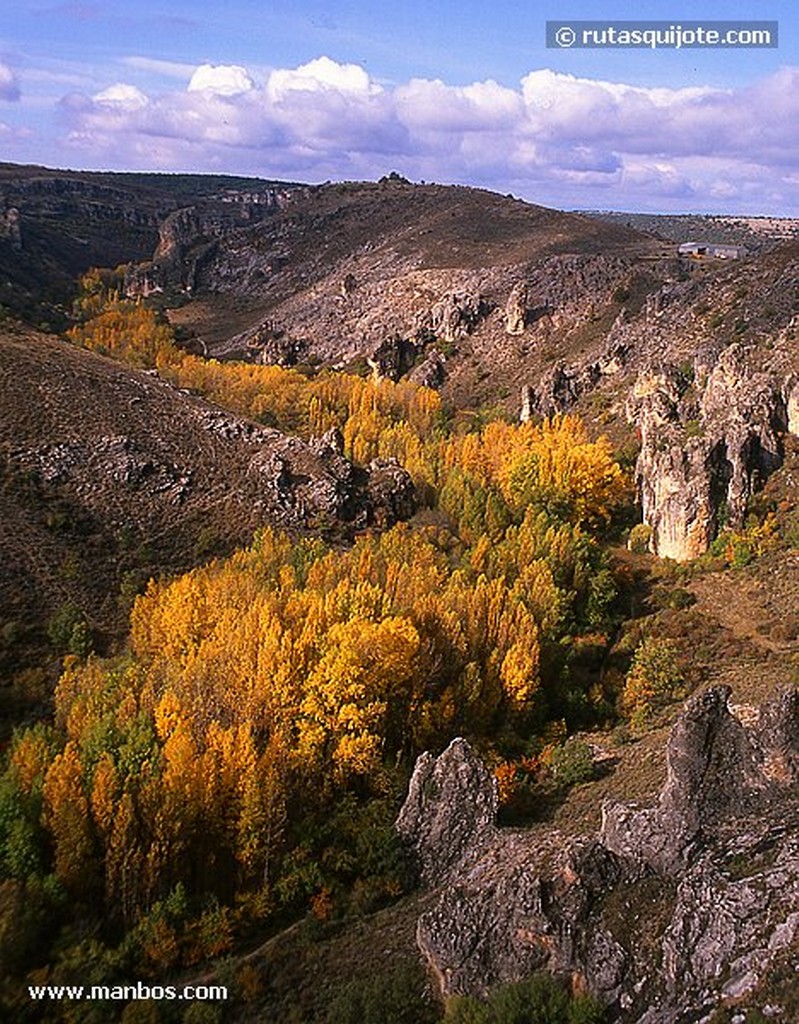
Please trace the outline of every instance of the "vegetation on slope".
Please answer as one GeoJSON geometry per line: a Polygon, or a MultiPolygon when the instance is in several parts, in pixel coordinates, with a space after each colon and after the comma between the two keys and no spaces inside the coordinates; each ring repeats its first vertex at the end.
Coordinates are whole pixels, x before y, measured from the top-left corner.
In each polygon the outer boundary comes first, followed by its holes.
{"type": "MultiPolygon", "coordinates": [[[[417,523],[362,537],[348,550],[263,529],[250,547],[172,580],[153,581],[133,605],[129,653],[111,660],[70,655],[57,689],[55,721],[17,732],[0,785],[0,859],[4,904],[0,941],[14,977],[45,977],[56,982],[96,974],[105,981],[137,975],[152,978],[226,952],[247,932],[272,928],[309,908],[318,920],[369,910],[403,891],[409,876],[390,825],[411,763],[421,749],[441,746],[457,732],[471,737],[495,764],[539,752],[555,720],[573,726],[608,713],[613,695],[589,688],[596,676],[574,670],[575,638],[608,635],[617,616],[618,578],[598,540],[629,495],[628,485],[605,440],[589,443],[578,421],[567,417],[539,425],[493,422],[472,433],[446,423],[433,391],[341,376],[308,379],[286,370],[201,363],[181,354],[144,309],[113,298],[100,302],[74,338],[191,381],[241,410],[243,405],[310,431],[337,426],[356,462],[391,453],[408,462],[431,507],[417,523]]],[[[20,1008],[17,984],[6,987],[6,1006],[20,1008]]]]}

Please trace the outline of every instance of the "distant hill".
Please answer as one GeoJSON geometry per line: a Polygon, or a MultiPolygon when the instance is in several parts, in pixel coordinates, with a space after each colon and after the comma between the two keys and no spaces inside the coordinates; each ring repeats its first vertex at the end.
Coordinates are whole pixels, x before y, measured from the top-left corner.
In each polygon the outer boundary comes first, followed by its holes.
{"type": "Polygon", "coordinates": [[[236,200],[245,195],[262,195],[294,187],[290,184],[223,175],[155,174],[70,171],[0,163],[0,303],[32,322],[58,328],[65,324],[65,310],[74,295],[76,278],[91,266],[109,266],[150,257],[158,241],[159,224],[173,211],[191,203],[216,209],[235,220],[236,200]]]}
{"type": "Polygon", "coordinates": [[[703,241],[721,244],[745,245],[752,254],[767,252],[785,241],[799,236],[799,219],[762,216],[755,217],[693,214],[674,215],[668,214],[633,213],[614,211],[583,211],[586,215],[608,223],[630,227],[679,244],[688,241],[703,241]]]}

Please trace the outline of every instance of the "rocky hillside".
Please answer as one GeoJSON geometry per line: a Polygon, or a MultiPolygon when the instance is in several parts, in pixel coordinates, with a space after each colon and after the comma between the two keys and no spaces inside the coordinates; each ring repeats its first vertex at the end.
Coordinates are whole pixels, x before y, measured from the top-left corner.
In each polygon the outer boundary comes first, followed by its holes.
{"type": "Polygon", "coordinates": [[[254,180],[191,176],[75,174],[1,165],[0,178],[0,301],[34,315],[67,302],[77,273],[89,265],[128,262],[127,293],[164,306],[188,348],[205,355],[287,365],[343,367],[435,386],[451,408],[476,410],[487,405],[524,418],[575,410],[629,451],[641,444],[636,478],[652,551],[681,560],[701,554],[724,525],[740,528],[749,498],[784,460],[784,434],[797,429],[799,362],[795,342],[799,304],[799,250],[795,241],[783,241],[764,253],[733,261],[679,259],[674,246],[623,224],[554,211],[475,189],[411,184],[393,175],[376,183],[345,183],[306,187],[254,180]]]}
{"type": "Polygon", "coordinates": [[[752,994],[778,962],[790,963],[799,931],[799,820],[795,796],[799,771],[799,692],[787,690],[759,709],[728,707],[729,687],[715,687],[693,697],[677,721],[666,746],[666,780],[654,806],[606,801],[599,835],[567,838],[555,826],[518,831],[496,828],[496,784],[464,741],[456,740],[437,760],[426,754],[419,761],[397,826],[420,860],[423,881],[435,888],[435,902],[419,919],[416,939],[442,994],[483,994],[498,983],[518,980],[541,969],[570,978],[573,985],[602,997],[614,1021],[665,1024],[703,1020],[717,1007],[752,994]]]}
{"type": "Polygon", "coordinates": [[[109,267],[149,258],[158,243],[160,225],[174,212],[190,206],[210,229],[226,230],[268,215],[293,190],[290,184],[224,176],[136,174],[62,171],[0,163],[0,303],[29,320],[60,328],[75,291],[77,276],[93,266],[109,267]]]}
{"type": "Polygon", "coordinates": [[[346,367],[398,379],[405,376],[440,390],[447,405],[457,408],[499,407],[510,416],[548,415],[575,409],[622,447],[642,444],[636,475],[652,551],[681,560],[702,553],[723,525],[741,526],[748,498],[783,461],[783,434],[796,428],[798,361],[795,343],[799,305],[799,250],[795,241],[778,240],[785,226],[757,227],[776,247],[736,261],[678,259],[675,246],[619,223],[553,211],[475,189],[411,184],[393,175],[377,183],[343,183],[307,188],[253,180],[190,176],[75,174],[1,165],[0,170],[0,301],[36,313],[67,301],[76,273],[90,265],[129,261],[127,293],[164,305],[188,348],[206,355],[289,365],[346,367]]]}
{"type": "Polygon", "coordinates": [[[642,442],[637,471],[643,513],[654,552],[683,561],[704,551],[723,525],[741,527],[748,498],[782,462],[784,432],[796,429],[796,318],[799,307],[799,252],[795,241],[783,241],[766,253],[735,261],[677,259],[675,248],[619,225],[549,210],[475,190],[383,181],[377,184],[341,184],[295,192],[271,218],[210,237],[193,211],[181,211],[164,220],[154,258],[130,270],[126,286],[133,295],[162,294],[167,303],[184,303],[170,312],[173,322],[196,335],[195,343],[204,353],[267,362],[365,366],[394,380],[404,376],[439,389],[445,401],[456,408],[498,405],[511,415],[549,415],[575,409],[622,445],[642,442]]]}
{"type": "Polygon", "coordinates": [[[540,373],[556,353],[594,351],[593,340],[615,320],[627,299],[634,304],[675,270],[668,248],[636,232],[476,190],[384,180],[380,183],[336,184],[294,193],[285,207],[263,222],[208,240],[190,213],[177,215],[162,225],[160,242],[151,261],[131,269],[126,286],[131,295],[165,294],[165,301],[182,305],[171,314],[173,322],[196,334],[198,346],[211,355],[284,363],[368,364],[395,380],[404,374],[441,388],[447,398],[460,405],[517,398],[519,376],[540,373]]]}
{"type": "Polygon", "coordinates": [[[411,483],[405,472],[387,462],[359,472],[341,455],[338,439],[332,436],[308,443],[231,415],[144,372],[140,372],[7,321],[0,327],[0,522],[0,601],[4,624],[21,642],[36,641],[41,625],[67,605],[81,612],[99,643],[122,627],[134,590],[152,575],[185,569],[248,540],[260,525],[271,523],[297,532],[322,521],[345,532],[365,527],[377,513],[382,519],[409,514],[412,507],[411,483]]]}

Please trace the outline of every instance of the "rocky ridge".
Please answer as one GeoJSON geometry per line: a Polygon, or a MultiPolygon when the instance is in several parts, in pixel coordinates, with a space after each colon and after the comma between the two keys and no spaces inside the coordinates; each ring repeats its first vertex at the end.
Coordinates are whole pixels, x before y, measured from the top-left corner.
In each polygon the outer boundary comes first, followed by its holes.
{"type": "Polygon", "coordinates": [[[687,1024],[705,1019],[718,1007],[755,992],[772,965],[795,952],[799,926],[799,811],[795,802],[799,771],[799,692],[783,690],[761,709],[729,707],[729,688],[717,685],[691,698],[674,727],[667,745],[667,778],[654,807],[606,801],[599,835],[569,838],[547,824],[520,831],[496,827],[496,784],[466,742],[458,739],[438,758],[420,757],[397,827],[420,864],[422,879],[432,889],[434,904],[418,919],[417,942],[442,995],[485,992],[489,987],[545,970],[567,978],[578,989],[588,989],[609,1005],[612,1021],[640,1024],[687,1024]]]}

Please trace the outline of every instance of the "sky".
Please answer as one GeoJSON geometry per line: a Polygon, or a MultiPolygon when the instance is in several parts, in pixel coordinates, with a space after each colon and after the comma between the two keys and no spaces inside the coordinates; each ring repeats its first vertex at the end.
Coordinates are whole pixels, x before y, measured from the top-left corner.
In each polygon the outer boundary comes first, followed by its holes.
{"type": "Polygon", "coordinates": [[[480,186],[558,208],[799,216],[799,14],[793,0],[639,0],[635,3],[606,0],[393,0],[389,4],[363,0],[228,0],[224,5],[200,0],[4,0],[0,17],[0,160],[76,169],[220,172],[299,181],[374,179],[395,170],[409,179],[480,186]],[[546,48],[545,21],[619,21],[633,17],[679,25],[689,21],[779,21],[779,47],[764,49],[616,49],[546,48]]]}

